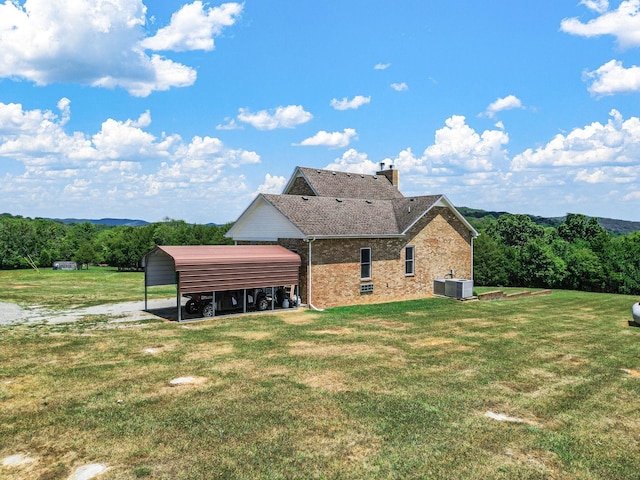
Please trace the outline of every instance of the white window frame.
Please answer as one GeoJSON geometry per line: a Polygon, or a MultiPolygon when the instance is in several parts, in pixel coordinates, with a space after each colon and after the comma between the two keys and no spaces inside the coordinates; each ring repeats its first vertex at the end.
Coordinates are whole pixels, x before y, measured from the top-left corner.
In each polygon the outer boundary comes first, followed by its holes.
{"type": "Polygon", "coordinates": [[[407,245],[405,248],[405,276],[409,277],[415,275],[415,246],[411,245],[407,245]],[[411,251],[411,258],[408,258],[408,252],[411,251]],[[408,270],[410,265],[410,271],[408,270]]]}
{"type": "Polygon", "coordinates": [[[360,249],[360,280],[370,280],[372,277],[372,256],[371,247],[364,247],[360,249]],[[368,250],[368,262],[363,262],[363,251],[368,250]],[[363,276],[363,267],[368,267],[368,276],[363,276]]]}

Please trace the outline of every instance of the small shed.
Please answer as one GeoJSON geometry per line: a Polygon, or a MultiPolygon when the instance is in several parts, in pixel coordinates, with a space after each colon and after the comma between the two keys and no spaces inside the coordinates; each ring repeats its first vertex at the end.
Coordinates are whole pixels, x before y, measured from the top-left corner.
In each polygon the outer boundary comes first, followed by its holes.
{"type": "Polygon", "coordinates": [[[203,293],[212,294],[215,305],[215,293],[233,290],[241,290],[245,292],[250,289],[271,288],[273,293],[276,287],[288,285],[296,290],[299,283],[300,255],[278,245],[245,245],[241,246],[217,245],[215,246],[158,246],[144,256],[145,278],[145,310],[147,306],[147,287],[173,284],[177,285],[177,299],[178,321],[181,321],[181,299],[182,295],[203,293]]]}
{"type": "Polygon", "coordinates": [[[77,263],[73,261],[56,261],[53,265],[53,270],[77,270],[77,263]]]}

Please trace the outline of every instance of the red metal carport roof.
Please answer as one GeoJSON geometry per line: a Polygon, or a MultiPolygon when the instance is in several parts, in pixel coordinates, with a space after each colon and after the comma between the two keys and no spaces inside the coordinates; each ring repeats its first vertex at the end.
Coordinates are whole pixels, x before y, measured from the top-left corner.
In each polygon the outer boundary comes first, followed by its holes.
{"type": "Polygon", "coordinates": [[[301,261],[299,255],[281,246],[273,245],[264,245],[218,246],[159,246],[145,256],[145,286],[173,284],[178,283],[178,294],[220,291],[289,285],[297,285],[299,281],[299,269],[301,261]]]}

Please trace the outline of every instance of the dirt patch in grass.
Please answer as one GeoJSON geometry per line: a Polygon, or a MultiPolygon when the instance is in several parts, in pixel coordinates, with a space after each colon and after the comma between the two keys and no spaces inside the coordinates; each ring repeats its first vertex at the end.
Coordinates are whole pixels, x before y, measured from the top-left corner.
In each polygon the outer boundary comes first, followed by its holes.
{"type": "Polygon", "coordinates": [[[348,335],[354,332],[354,328],[345,327],[341,327],[335,326],[337,327],[331,327],[327,329],[321,330],[312,331],[311,333],[317,335],[348,335]]]}
{"type": "Polygon", "coordinates": [[[235,347],[229,343],[206,343],[195,346],[185,355],[185,360],[189,361],[198,360],[205,360],[213,357],[232,354],[235,350],[235,347]]]}
{"type": "Polygon", "coordinates": [[[0,389],[2,401],[2,409],[6,412],[14,411],[17,413],[36,410],[41,407],[41,385],[38,378],[27,376],[6,378],[0,380],[0,389]]]}
{"type": "Polygon", "coordinates": [[[320,357],[341,356],[360,355],[364,356],[377,355],[399,354],[399,350],[391,346],[379,346],[360,343],[330,345],[319,343],[301,341],[290,344],[289,354],[301,356],[316,356],[320,357]]]}
{"type": "Polygon", "coordinates": [[[355,324],[366,326],[373,326],[385,329],[392,330],[402,331],[406,330],[412,326],[410,323],[398,321],[389,320],[381,319],[369,319],[371,320],[356,321],[355,324]]]}
{"type": "Polygon", "coordinates": [[[347,376],[344,372],[332,370],[328,370],[320,372],[307,374],[301,378],[301,383],[302,383],[312,388],[324,390],[332,393],[341,392],[350,390],[349,386],[350,382],[347,376]]]}
{"type": "Polygon", "coordinates": [[[286,367],[277,365],[273,366],[265,366],[259,365],[257,361],[243,359],[245,360],[234,360],[217,365],[213,368],[218,372],[223,373],[239,373],[251,379],[258,380],[278,376],[287,376],[290,374],[290,370],[286,367]]]}
{"type": "Polygon", "coordinates": [[[323,315],[310,311],[304,311],[294,310],[289,312],[280,314],[279,317],[280,320],[287,324],[294,325],[302,325],[309,324],[321,319],[323,315]]]}
{"type": "Polygon", "coordinates": [[[438,337],[425,337],[427,338],[417,339],[409,343],[410,346],[414,348],[419,348],[438,347],[446,345],[450,345],[454,343],[454,340],[450,338],[438,337]]]}
{"type": "Polygon", "coordinates": [[[248,340],[262,340],[270,337],[273,335],[269,332],[259,331],[247,331],[245,332],[241,331],[233,332],[224,334],[227,336],[240,338],[248,340]]]}
{"type": "Polygon", "coordinates": [[[555,453],[548,451],[534,450],[529,452],[525,452],[517,449],[508,448],[504,451],[504,455],[509,463],[529,467],[539,471],[542,474],[551,479],[560,478],[559,471],[559,465],[557,456],[555,453]]]}
{"type": "Polygon", "coordinates": [[[368,432],[358,432],[348,426],[344,426],[340,431],[312,432],[300,439],[300,449],[306,452],[308,456],[324,459],[333,459],[334,462],[339,462],[341,471],[345,472],[355,468],[356,466],[366,464],[369,458],[373,457],[379,453],[381,449],[381,441],[377,437],[373,436],[368,432]]]}
{"type": "Polygon", "coordinates": [[[508,339],[512,339],[520,337],[522,335],[518,332],[516,331],[512,331],[510,332],[506,332],[500,335],[501,338],[508,339]]]}

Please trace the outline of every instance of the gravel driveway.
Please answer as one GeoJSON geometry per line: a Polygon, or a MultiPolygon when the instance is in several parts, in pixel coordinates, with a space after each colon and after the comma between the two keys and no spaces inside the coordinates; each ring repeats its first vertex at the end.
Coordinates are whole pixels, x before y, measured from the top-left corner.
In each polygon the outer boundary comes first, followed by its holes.
{"type": "MultiPolygon", "coordinates": [[[[152,313],[144,310],[144,301],[138,301],[98,306],[60,311],[53,311],[40,307],[23,308],[15,304],[0,302],[0,325],[11,325],[40,323],[53,324],[77,321],[88,315],[103,315],[114,316],[127,321],[133,321],[158,317],[152,313]]],[[[170,309],[175,309],[175,299],[166,299],[162,300],[148,300],[148,310],[160,313],[170,309]]]]}

